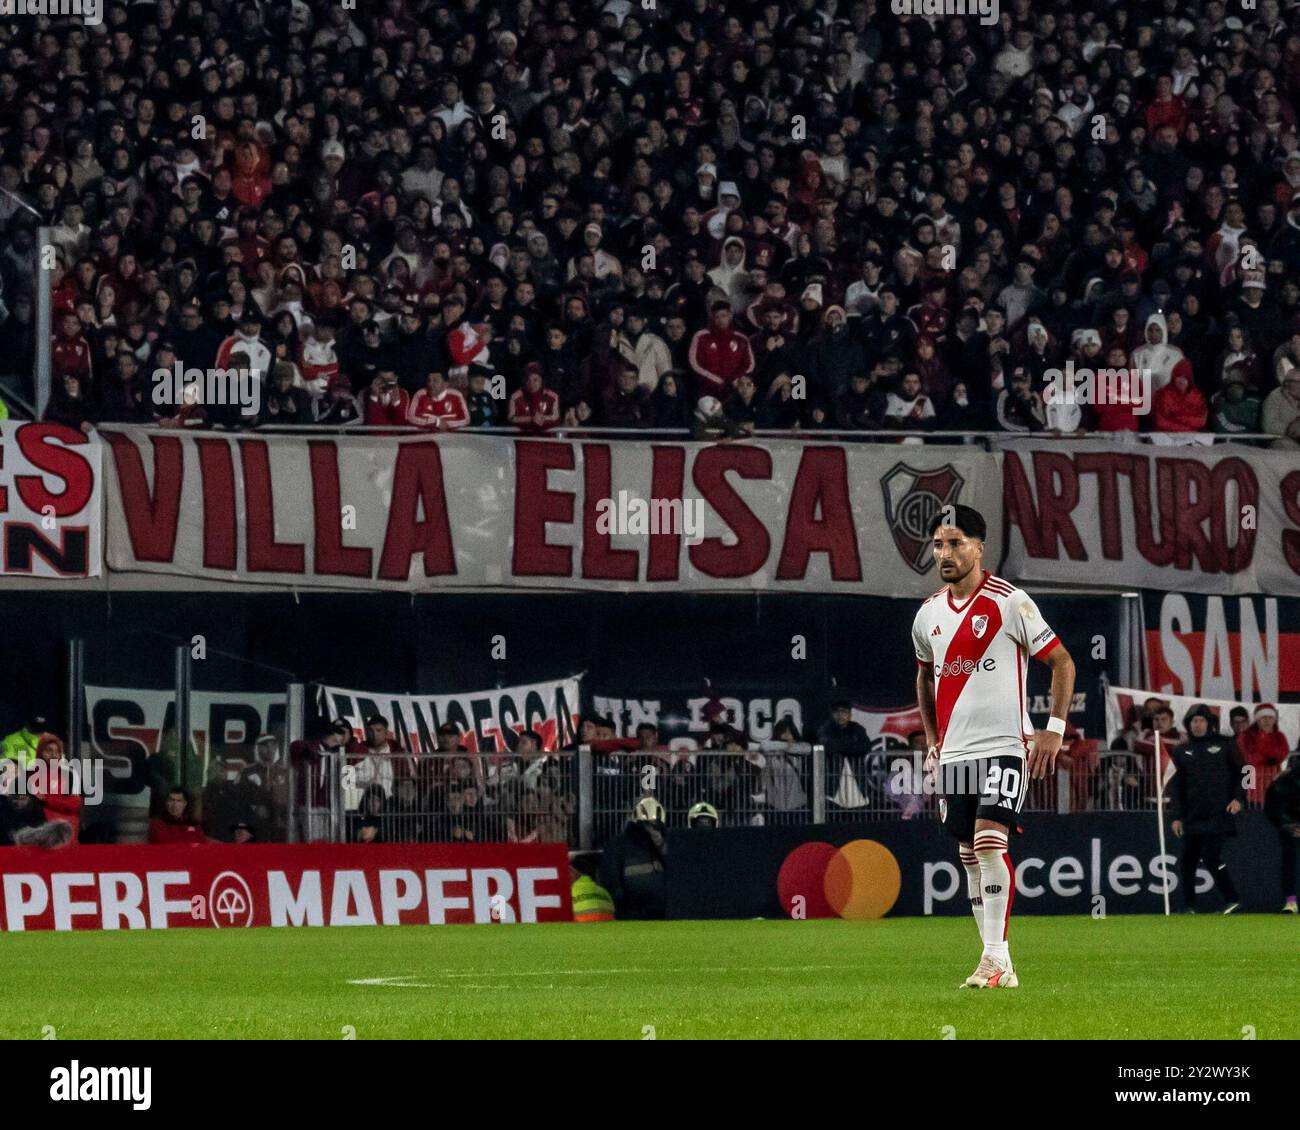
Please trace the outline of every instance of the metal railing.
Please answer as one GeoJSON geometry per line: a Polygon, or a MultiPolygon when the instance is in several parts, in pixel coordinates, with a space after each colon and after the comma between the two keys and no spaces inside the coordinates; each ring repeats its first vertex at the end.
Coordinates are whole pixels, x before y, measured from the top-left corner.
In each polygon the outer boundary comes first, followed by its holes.
{"type": "MultiPolygon", "coordinates": [[[[1014,432],[995,430],[819,429],[783,429],[759,428],[725,441],[732,443],[752,439],[799,439],[813,441],[896,442],[906,438],[976,444],[990,447],[1049,438],[1054,441],[1075,442],[1101,440],[1127,444],[1161,446],[1173,443],[1194,443],[1199,446],[1219,446],[1227,444],[1273,442],[1284,437],[1266,433],[1219,433],[1061,432],[1046,430],[1038,432],[1014,432]]],[[[415,436],[472,434],[506,438],[591,438],[636,440],[646,438],[672,438],[691,441],[694,432],[688,428],[624,428],[594,425],[576,426],[557,425],[540,432],[508,425],[458,428],[451,432],[410,425],[368,425],[352,423],[338,426],[314,423],[308,424],[268,424],[230,429],[202,429],[239,433],[255,431],[260,435],[384,435],[415,436]]],[[[116,431],[157,431],[157,424],[110,423],[101,426],[116,431]]]]}
{"type": "MultiPolygon", "coordinates": [[[[830,759],[827,769],[827,822],[870,821],[898,819],[939,819],[938,796],[935,781],[925,777],[922,753],[914,751],[881,751],[830,759]]],[[[1061,763],[1050,776],[1029,780],[1021,812],[1032,814],[1065,814],[1089,811],[1125,811],[1155,809],[1155,778],[1150,766],[1152,759],[1125,752],[1100,754],[1100,759],[1080,757],[1069,766],[1061,763]]]]}
{"type": "Polygon", "coordinates": [[[816,811],[814,780],[822,772],[824,749],[801,743],[754,743],[750,749],[682,751],[665,750],[594,754],[593,759],[593,841],[600,843],[619,831],[640,799],[651,796],[664,806],[667,827],[685,827],[692,806],[705,802],[717,810],[723,827],[821,822],[825,815],[816,811]]]}
{"type": "Polygon", "coordinates": [[[599,847],[622,829],[641,797],[653,796],[664,806],[669,827],[684,827],[691,807],[702,800],[715,807],[724,826],[824,821],[824,793],[816,784],[822,778],[823,750],[805,743],[768,743],[747,750],[651,751],[596,752],[587,747],[529,757],[511,753],[407,753],[323,752],[290,766],[290,812],[286,826],[286,837],[302,842],[455,842],[566,842],[577,848],[599,847]]]}
{"type": "MultiPolygon", "coordinates": [[[[830,756],[823,746],[803,743],[751,742],[748,749],[594,751],[588,746],[530,757],[510,753],[326,754],[292,767],[287,835],[300,841],[471,842],[565,842],[577,849],[599,848],[622,829],[642,797],[654,797],[664,808],[668,828],[685,828],[690,808],[703,801],[717,809],[722,827],[822,824],[939,818],[934,782],[925,778],[921,753],[901,750],[830,756]]],[[[1102,751],[1074,758],[1046,778],[1031,781],[1021,811],[1030,815],[1155,810],[1157,781],[1153,756],[1121,751],[1102,751]]],[[[1273,774],[1262,770],[1248,794],[1248,806],[1259,806],[1273,774]]]]}

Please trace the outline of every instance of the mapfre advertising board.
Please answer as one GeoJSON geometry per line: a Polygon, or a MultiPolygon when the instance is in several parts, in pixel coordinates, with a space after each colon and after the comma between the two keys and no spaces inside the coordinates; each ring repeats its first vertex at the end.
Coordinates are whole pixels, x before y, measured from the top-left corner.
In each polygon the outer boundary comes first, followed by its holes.
{"type": "Polygon", "coordinates": [[[0,878],[0,923],[6,931],[46,930],[368,926],[569,921],[573,918],[566,847],[562,844],[214,845],[184,846],[82,846],[52,850],[12,848],[5,851],[5,872],[0,878]]]}
{"type": "Polygon", "coordinates": [[[842,444],[779,440],[760,443],[620,442],[456,435],[434,437],[199,435],[104,429],[109,563],[112,569],[277,584],[420,590],[487,587],[631,590],[840,592],[923,598],[936,588],[927,525],[933,515],[955,502],[975,506],[988,517],[990,551],[1001,545],[999,456],[969,448],[842,444]]]}
{"type": "Polygon", "coordinates": [[[60,578],[99,576],[102,556],[101,445],[75,429],[52,423],[0,421],[0,529],[3,551],[0,555],[0,575],[60,578]]]}

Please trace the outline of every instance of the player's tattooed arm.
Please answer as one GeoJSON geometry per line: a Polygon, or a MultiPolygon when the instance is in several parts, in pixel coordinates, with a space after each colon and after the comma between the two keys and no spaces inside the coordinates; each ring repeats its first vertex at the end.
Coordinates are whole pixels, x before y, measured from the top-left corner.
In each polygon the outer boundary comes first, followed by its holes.
{"type": "MultiPolygon", "coordinates": [[[[1068,652],[1063,645],[1058,645],[1041,658],[1052,671],[1051,702],[1051,717],[1066,719],[1072,699],[1075,679],[1075,666],[1068,652]]],[[[1033,779],[1043,779],[1053,770],[1062,742],[1062,735],[1045,730],[1037,730],[1034,736],[1028,763],[1028,768],[1033,779]]]]}

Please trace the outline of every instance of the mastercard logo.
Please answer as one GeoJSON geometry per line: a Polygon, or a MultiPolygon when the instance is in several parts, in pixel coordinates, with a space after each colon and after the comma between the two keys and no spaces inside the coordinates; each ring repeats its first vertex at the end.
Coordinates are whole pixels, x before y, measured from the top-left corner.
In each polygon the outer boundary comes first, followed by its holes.
{"type": "Polygon", "coordinates": [[[896,904],[901,888],[901,872],[895,856],[883,844],[859,838],[838,848],[825,842],[807,842],[790,852],[781,865],[778,876],[778,897],[787,914],[797,918],[822,918],[867,919],[883,917],[896,904]]]}

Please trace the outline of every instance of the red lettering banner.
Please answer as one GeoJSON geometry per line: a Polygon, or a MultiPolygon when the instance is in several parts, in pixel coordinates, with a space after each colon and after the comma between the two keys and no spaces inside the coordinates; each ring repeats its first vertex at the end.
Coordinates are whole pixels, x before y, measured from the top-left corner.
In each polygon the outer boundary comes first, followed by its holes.
{"type": "Polygon", "coordinates": [[[1103,588],[1144,587],[1204,593],[1300,593],[1300,467],[1292,450],[1007,438],[996,453],[963,446],[816,443],[798,440],[728,443],[573,440],[475,435],[391,437],[365,436],[175,435],[137,429],[105,429],[106,540],[109,568],[282,585],[418,590],[497,587],[587,590],[838,592],[917,598],[937,588],[927,531],[930,519],[948,504],[970,504],[985,514],[989,530],[984,565],[1016,580],[1103,588]]]}
{"type": "Polygon", "coordinates": [[[975,505],[988,519],[990,568],[1001,544],[999,456],[965,447],[815,443],[796,440],[725,444],[525,438],[466,435],[395,437],[192,436],[107,428],[109,567],[118,571],[159,572],[283,585],[412,589],[496,587],[687,591],[821,591],[921,597],[936,588],[927,524],[945,505],[975,505]]]}
{"type": "Polygon", "coordinates": [[[101,572],[101,445],[78,430],[57,424],[5,420],[0,427],[0,575],[63,578],[98,576],[101,572]]]}
{"type": "Polygon", "coordinates": [[[1004,520],[1009,534],[1003,573],[1021,582],[1039,581],[1089,586],[1140,587],[1189,592],[1300,594],[1300,462],[1295,451],[1240,447],[1148,446],[1101,441],[1071,442],[1010,442],[1003,447],[1004,520]]]}

